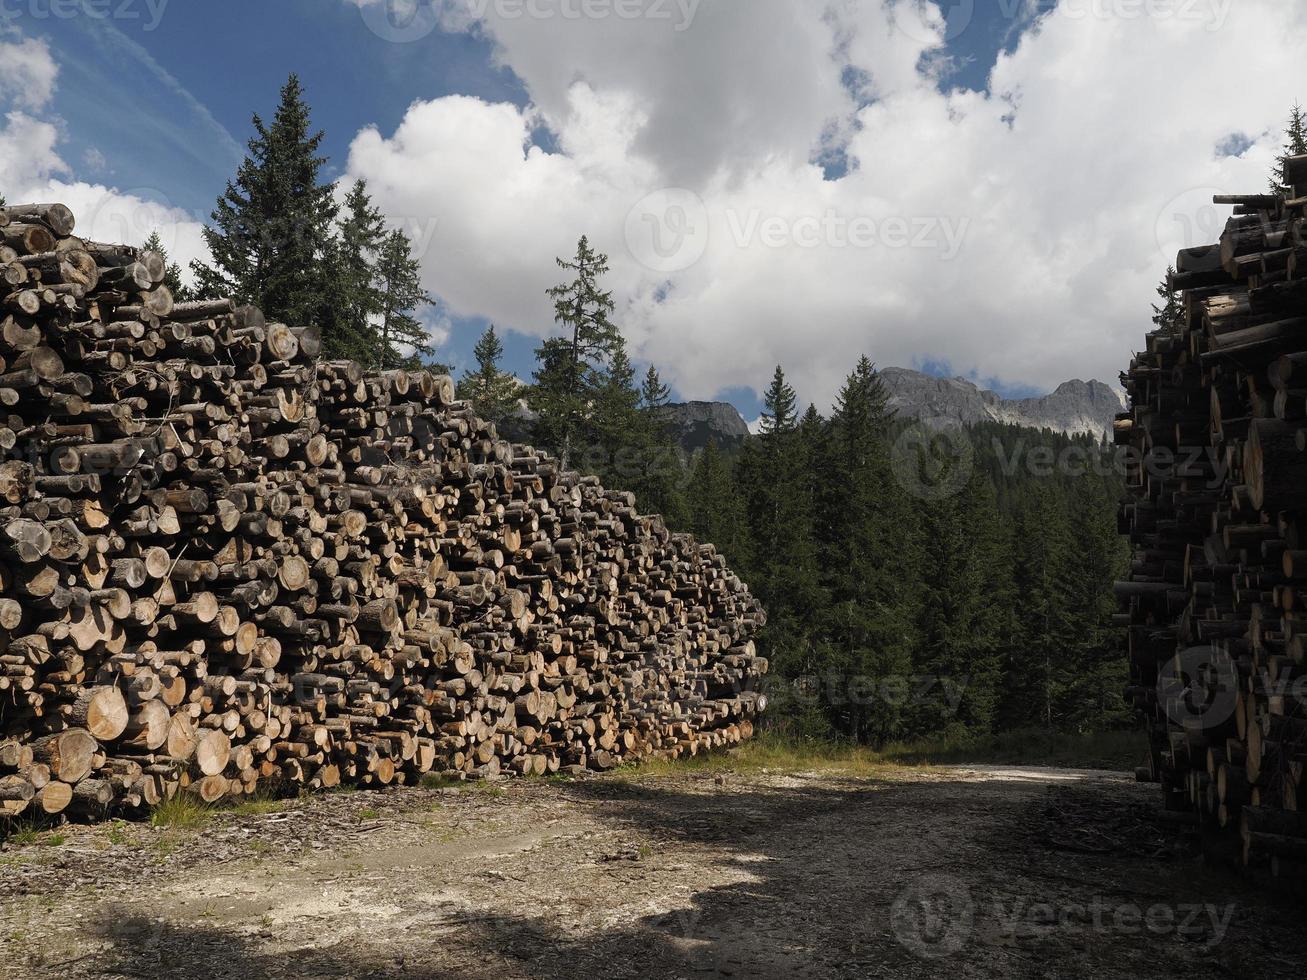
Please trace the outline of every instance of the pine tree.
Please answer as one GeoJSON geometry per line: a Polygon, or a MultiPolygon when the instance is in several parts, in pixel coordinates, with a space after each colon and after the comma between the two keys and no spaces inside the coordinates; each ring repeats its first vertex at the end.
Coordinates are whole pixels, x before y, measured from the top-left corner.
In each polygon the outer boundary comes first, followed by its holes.
{"type": "Polygon", "coordinates": [[[641,455],[646,445],[644,420],[640,412],[640,393],[635,383],[636,371],[626,352],[624,343],[619,336],[609,355],[607,367],[593,395],[577,434],[583,436],[586,447],[584,468],[600,476],[615,489],[635,490],[645,461],[641,455]]]}
{"type": "Polygon", "coordinates": [[[489,325],[474,348],[474,356],[477,365],[476,369],[467,371],[458,386],[459,398],[470,402],[478,415],[489,421],[501,421],[511,413],[518,400],[519,384],[512,375],[500,369],[499,363],[504,354],[504,347],[496,332],[494,325],[489,325]]]}
{"type": "Polygon", "coordinates": [[[378,264],[386,233],[382,213],[372,205],[365,181],[355,182],[345,199],[334,237],[329,241],[324,259],[325,277],[321,287],[324,292],[321,321],[324,355],[329,359],[354,359],[366,364],[375,364],[380,355],[382,341],[378,335],[377,321],[384,311],[378,264]]]}
{"type": "Polygon", "coordinates": [[[1113,584],[1125,574],[1129,550],[1117,532],[1115,500],[1090,477],[1075,479],[1069,491],[1069,533],[1077,554],[1068,571],[1065,597],[1071,641],[1065,653],[1064,668],[1059,679],[1058,727],[1083,734],[1126,721],[1127,715],[1120,695],[1128,680],[1128,669],[1118,647],[1118,631],[1111,622],[1118,609],[1113,584]]]}
{"type": "Polygon", "coordinates": [[[670,527],[688,527],[691,516],[686,496],[681,487],[686,477],[680,449],[670,431],[663,411],[670,399],[670,388],[662,382],[657,368],[651,364],[646,373],[639,392],[642,468],[633,488],[642,507],[652,512],[662,514],[670,527]]]}
{"type": "Polygon", "coordinates": [[[697,455],[686,488],[688,529],[701,542],[712,543],[736,568],[747,562],[750,551],[749,532],[744,503],[731,472],[730,466],[719,450],[715,440],[710,439],[707,446],[697,455]]]}
{"type": "Polygon", "coordinates": [[[764,399],[764,410],[761,420],[761,430],[764,436],[771,436],[785,433],[793,429],[797,421],[795,412],[797,399],[795,391],[786,381],[783,368],[777,365],[771,385],[764,399]]]}
{"type": "Polygon", "coordinates": [[[321,310],[321,265],[330,248],[331,226],[336,213],[331,186],[321,179],[326,159],[318,155],[324,134],[311,132],[310,113],[298,77],[292,74],[281,92],[281,102],[269,126],[257,114],[252,118],[256,135],[248,142],[249,153],[211,215],[213,223],[203,234],[214,264],[191,263],[199,294],[206,297],[235,296],[239,301],[260,306],[268,318],[295,324],[315,323],[321,310]]]}
{"type": "Polygon", "coordinates": [[[378,370],[421,367],[423,358],[434,353],[428,332],[415,314],[422,308],[434,302],[422,286],[420,262],[413,256],[411,241],[403,231],[394,228],[384,237],[377,260],[376,270],[377,286],[380,298],[380,324],[378,328],[375,363],[378,370]]]}
{"type": "Polygon", "coordinates": [[[1164,301],[1161,306],[1154,304],[1152,308],[1153,312],[1152,322],[1165,333],[1174,334],[1178,331],[1183,315],[1183,309],[1176,293],[1171,290],[1170,286],[1171,278],[1175,273],[1175,268],[1169,266],[1166,275],[1157,288],[1157,295],[1164,301]]]}
{"type": "MultiPolygon", "coordinates": [[[[824,586],[832,604],[822,627],[847,687],[861,677],[884,685],[909,674],[917,600],[914,511],[893,474],[890,454],[893,414],[888,407],[888,393],[870,360],[863,356],[848,377],[837,398],[824,459],[819,468],[823,474],[817,524],[824,586]]],[[[871,701],[852,699],[838,721],[850,736],[879,742],[901,733],[904,705],[882,698],[871,701]]]]}
{"type": "Polygon", "coordinates": [[[641,387],[641,407],[649,416],[656,419],[661,411],[670,402],[670,388],[662,382],[659,372],[655,366],[650,365],[641,387]]]}
{"type": "Polygon", "coordinates": [[[1290,120],[1285,132],[1285,142],[1283,152],[1279,155],[1270,182],[1272,193],[1282,193],[1289,182],[1286,173],[1287,161],[1289,157],[1307,154],[1307,115],[1299,104],[1295,104],[1291,111],[1290,120]]]}
{"type": "Polygon", "coordinates": [[[144,251],[151,251],[160,255],[165,263],[165,274],[163,282],[164,286],[168,288],[177,302],[185,302],[191,299],[190,291],[185,285],[182,279],[182,271],[177,262],[170,261],[168,253],[158,232],[153,231],[142,246],[144,251]]]}
{"type": "Polygon", "coordinates": [[[615,306],[611,293],[599,287],[602,277],[608,273],[608,257],[592,249],[586,237],[580,239],[574,260],[557,259],[558,266],[574,274],[571,280],[547,291],[555,303],[555,320],[564,334],[546,340],[536,351],[538,366],[531,401],[539,416],[537,436],[542,445],[557,452],[564,467],[569,467],[576,443],[588,418],[593,399],[605,383],[610,361],[621,345],[621,335],[611,319],[615,306]]]}
{"type": "Polygon", "coordinates": [[[958,494],[920,504],[922,554],[921,573],[921,602],[917,623],[917,646],[913,656],[913,674],[931,679],[923,697],[913,704],[911,725],[915,734],[927,735],[945,731],[987,733],[992,729],[998,692],[1000,640],[1004,623],[995,597],[1003,593],[1003,549],[993,490],[984,474],[974,469],[958,494]]]}
{"type": "Polygon", "coordinates": [[[1003,725],[1010,730],[1036,726],[1050,732],[1060,723],[1058,708],[1067,674],[1066,655],[1075,639],[1068,596],[1072,548],[1065,504],[1052,480],[1036,477],[1029,483],[1015,521],[1013,579],[1016,599],[1014,612],[1017,628],[1004,652],[1003,702],[1000,708],[1003,725]]]}

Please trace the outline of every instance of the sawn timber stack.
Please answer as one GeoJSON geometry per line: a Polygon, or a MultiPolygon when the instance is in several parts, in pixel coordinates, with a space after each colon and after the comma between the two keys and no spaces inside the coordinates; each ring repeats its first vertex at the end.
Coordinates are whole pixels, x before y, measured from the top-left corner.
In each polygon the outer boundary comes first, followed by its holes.
{"type": "Polygon", "coordinates": [[[1132,678],[1129,696],[1150,724],[1151,753],[1139,776],[1161,782],[1168,810],[1197,825],[1214,848],[1300,884],[1307,876],[1307,645],[1307,156],[1289,158],[1284,193],[1216,198],[1235,210],[1218,244],[1181,251],[1170,286],[1181,295],[1182,316],[1175,330],[1155,330],[1122,378],[1132,406],[1117,422],[1116,442],[1130,448],[1129,497],[1121,512],[1121,527],[1135,545],[1132,575],[1117,587],[1124,604],[1132,678]]]}
{"type": "Polygon", "coordinates": [[[211,801],[270,788],[411,784],[430,771],[460,778],[604,768],[650,756],[674,758],[746,739],[766,702],[757,685],[767,666],[750,639],[766,620],[759,604],[711,546],[668,531],[660,518],[637,514],[633,497],[563,469],[550,457],[504,440],[455,398],[451,379],[421,371],[368,374],[355,363],[320,361],[316,330],[266,322],[259,310],[225,300],[175,304],[157,254],[76,239],[73,214],[59,204],[0,209],[0,508],[0,814],[139,812],[183,790],[211,801]]]}

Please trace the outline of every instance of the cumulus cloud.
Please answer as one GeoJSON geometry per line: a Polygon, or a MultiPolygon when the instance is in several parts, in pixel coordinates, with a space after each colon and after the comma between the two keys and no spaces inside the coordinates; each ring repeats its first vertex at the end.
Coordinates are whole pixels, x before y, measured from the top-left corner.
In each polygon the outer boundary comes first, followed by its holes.
{"type": "Polygon", "coordinates": [[[32,38],[21,38],[14,34],[9,35],[17,39],[0,42],[0,99],[19,109],[40,110],[48,104],[53,94],[58,68],[45,41],[32,38]]]}
{"type": "MultiPolygon", "coordinates": [[[[183,211],[139,192],[77,180],[70,165],[59,155],[60,121],[47,110],[57,80],[58,65],[44,41],[21,39],[0,42],[0,98],[11,106],[0,129],[0,188],[11,203],[60,201],[70,207],[78,219],[76,234],[91,240],[140,244],[157,230],[170,256],[186,267],[191,259],[208,255],[201,236],[202,226],[183,211]]],[[[91,148],[82,161],[92,169],[104,169],[104,157],[91,148]]]]}
{"type": "MultiPolygon", "coordinates": [[[[458,315],[481,314],[515,330],[540,335],[552,327],[544,290],[559,277],[552,258],[569,254],[583,231],[613,258],[612,279],[636,353],[657,361],[688,397],[709,397],[734,384],[759,388],[782,361],[805,397],[827,405],[854,358],[865,351],[883,365],[946,361],[961,373],[1047,389],[1072,376],[1113,380],[1147,327],[1152,290],[1177,247],[1211,240],[1223,222],[1211,194],[1262,190],[1294,92],[1284,85],[1307,54],[1307,8],[1270,0],[1148,6],[1066,0],[1025,27],[1014,50],[998,57],[985,93],[938,85],[947,26],[936,4],[899,0],[754,0],[748,4],[702,0],[688,26],[636,17],[509,16],[507,4],[454,0],[470,29],[493,41],[497,59],[516,73],[532,98],[528,109],[458,96],[415,103],[393,134],[367,128],[353,141],[348,173],[367,178],[390,217],[423,231],[426,283],[458,315]],[[530,139],[540,121],[556,133],[556,151],[547,153],[530,139]],[[1232,52],[1250,52],[1234,84],[1226,70],[1232,52]]],[[[1031,12],[1012,0],[1014,16],[1031,12]]]]}

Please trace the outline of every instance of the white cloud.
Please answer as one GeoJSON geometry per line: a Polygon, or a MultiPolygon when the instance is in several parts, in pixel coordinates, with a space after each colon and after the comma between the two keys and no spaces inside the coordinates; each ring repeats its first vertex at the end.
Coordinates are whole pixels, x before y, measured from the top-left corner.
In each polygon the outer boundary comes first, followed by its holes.
{"type": "MultiPolygon", "coordinates": [[[[40,110],[47,105],[53,94],[58,69],[45,41],[32,38],[0,42],[0,99],[17,109],[40,110]]],[[[18,36],[14,31],[9,36],[18,36]]]]}
{"type": "Polygon", "coordinates": [[[1307,8],[1270,0],[1187,6],[1210,19],[1139,15],[1138,9],[1063,0],[995,64],[989,93],[939,91],[935,74],[944,24],[934,4],[840,0],[703,1],[687,30],[644,20],[503,17],[504,4],[490,3],[475,25],[530,91],[531,109],[458,97],[415,103],[394,135],[365,129],[351,147],[349,175],[366,177],[388,214],[434,232],[425,251],[426,284],[458,314],[482,314],[519,331],[541,335],[552,326],[544,290],[560,277],[552,258],[570,253],[583,231],[613,258],[611,284],[625,304],[622,321],[639,354],[657,361],[688,397],[711,397],[727,385],[763,386],[776,362],[784,362],[804,400],[827,405],[856,356],[864,351],[884,365],[947,360],[957,372],[1049,388],[1074,375],[1113,381],[1147,328],[1152,290],[1178,245],[1212,238],[1224,220],[1208,203],[1213,192],[1261,191],[1294,91],[1284,85],[1307,56],[1307,8]],[[647,193],[684,186],[703,200],[703,210],[668,213],[667,239],[690,218],[709,228],[703,258],[688,268],[657,274],[634,259],[625,242],[628,214],[647,193]],[[850,159],[849,173],[832,181],[813,162],[833,145],[850,159]],[[898,247],[894,219],[906,220],[910,239],[933,221],[935,248],[898,247]],[[558,152],[546,153],[529,141],[540,118],[558,135],[558,152]],[[768,230],[813,241],[813,247],[767,247],[768,230]],[[877,222],[865,248],[844,244],[853,225],[877,222]],[[1252,141],[1237,158],[1216,154],[1233,132],[1252,141]],[[955,258],[941,247],[944,223],[965,234],[955,258]],[[1252,52],[1234,76],[1224,69],[1233,52],[1252,52]]]}
{"type": "MultiPolygon", "coordinates": [[[[186,269],[191,259],[207,255],[201,235],[202,226],[181,210],[162,201],[157,193],[128,190],[77,180],[69,164],[59,155],[60,121],[54,116],[43,118],[14,108],[9,111],[0,130],[0,189],[10,203],[57,202],[69,205],[77,219],[75,234],[87,239],[140,245],[152,232],[158,231],[170,255],[186,269]]],[[[0,95],[9,97],[14,104],[40,110],[47,106],[56,83],[59,68],[44,41],[29,39],[0,43],[0,95]]],[[[105,162],[97,150],[89,149],[82,162],[93,169],[103,169],[105,162]]]]}

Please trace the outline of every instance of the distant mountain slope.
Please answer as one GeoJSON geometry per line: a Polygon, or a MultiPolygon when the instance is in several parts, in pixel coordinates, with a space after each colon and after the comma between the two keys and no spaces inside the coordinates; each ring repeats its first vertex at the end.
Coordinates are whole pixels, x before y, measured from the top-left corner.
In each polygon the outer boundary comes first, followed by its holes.
{"type": "Polygon", "coordinates": [[[663,410],[664,419],[677,442],[688,456],[706,447],[711,440],[715,440],[719,448],[726,451],[732,451],[742,446],[749,433],[748,425],[735,407],[729,403],[715,402],[691,402],[667,405],[663,410]]]}
{"type": "Polygon", "coordinates": [[[1117,391],[1102,382],[1073,380],[1063,383],[1051,394],[1037,398],[1008,400],[963,378],[939,378],[902,368],[886,368],[879,373],[890,393],[890,405],[902,416],[922,419],[929,422],[957,422],[967,424],[983,421],[994,421],[1034,428],[1047,428],[1066,434],[1092,434],[1099,437],[1111,433],[1115,416],[1124,409],[1117,391]]]}
{"type": "MultiPolygon", "coordinates": [[[[890,394],[890,405],[901,417],[922,419],[936,424],[993,421],[1040,429],[1047,428],[1066,434],[1110,435],[1115,416],[1124,406],[1116,390],[1101,382],[1068,381],[1048,395],[1037,398],[1008,400],[961,378],[945,379],[902,368],[887,368],[879,372],[890,394]]],[[[664,410],[669,427],[685,454],[692,455],[713,440],[727,452],[739,448],[749,433],[749,427],[734,405],[722,402],[691,402],[668,405],[664,410]]]]}

